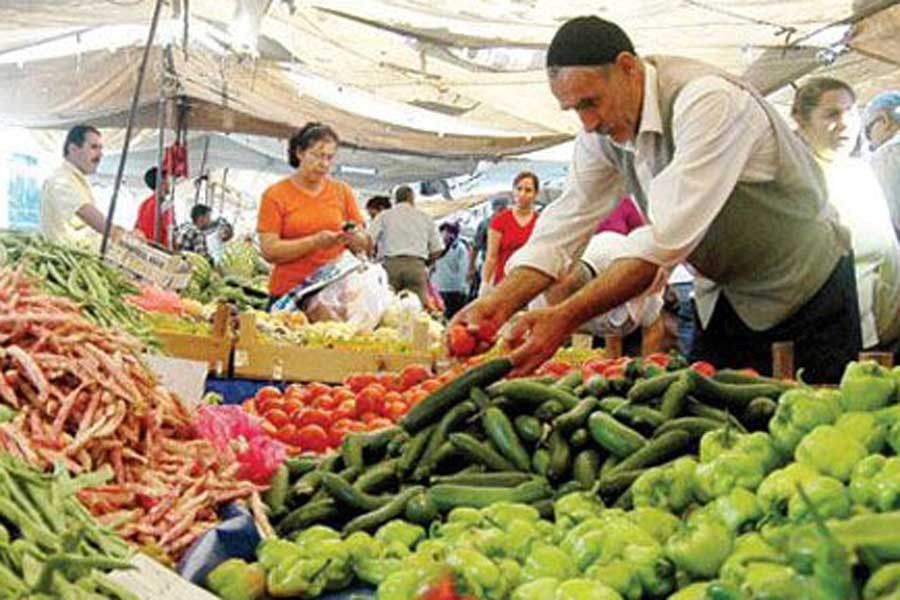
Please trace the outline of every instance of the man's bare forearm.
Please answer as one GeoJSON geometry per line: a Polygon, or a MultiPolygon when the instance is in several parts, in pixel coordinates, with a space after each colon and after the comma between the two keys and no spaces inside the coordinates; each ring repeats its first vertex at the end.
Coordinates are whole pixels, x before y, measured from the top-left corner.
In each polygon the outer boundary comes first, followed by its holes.
{"type": "Polygon", "coordinates": [[[653,263],[635,258],[626,258],[615,260],[609,268],[559,305],[559,309],[563,311],[571,323],[578,324],[585,322],[596,316],[604,313],[636,297],[646,290],[653,282],[659,267],[653,263]]]}
{"type": "Polygon", "coordinates": [[[498,286],[491,291],[490,295],[497,298],[500,303],[504,306],[507,316],[511,315],[528,304],[533,299],[546,289],[554,282],[553,278],[535,269],[527,267],[518,267],[508,274],[498,286]]]}

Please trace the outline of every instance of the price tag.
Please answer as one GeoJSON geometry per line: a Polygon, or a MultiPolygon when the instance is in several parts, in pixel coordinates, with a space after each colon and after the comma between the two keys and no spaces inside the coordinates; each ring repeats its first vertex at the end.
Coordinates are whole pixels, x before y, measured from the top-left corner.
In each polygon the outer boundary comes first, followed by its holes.
{"type": "Polygon", "coordinates": [[[272,379],[275,381],[281,381],[283,378],[283,359],[275,359],[273,362],[272,375],[272,379]]]}
{"type": "Polygon", "coordinates": [[[244,367],[249,364],[248,355],[246,350],[239,349],[234,351],[234,361],[236,367],[244,367]]]}
{"type": "Polygon", "coordinates": [[[593,336],[588,334],[578,333],[572,334],[571,344],[574,349],[581,350],[591,350],[593,346],[593,336]]]}

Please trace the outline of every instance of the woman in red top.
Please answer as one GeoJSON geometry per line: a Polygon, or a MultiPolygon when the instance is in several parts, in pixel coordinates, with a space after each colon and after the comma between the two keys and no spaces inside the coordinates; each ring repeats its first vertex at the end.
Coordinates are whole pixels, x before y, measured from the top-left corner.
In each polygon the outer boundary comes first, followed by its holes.
{"type": "Polygon", "coordinates": [[[511,255],[525,244],[531,235],[537,218],[534,204],[539,188],[539,181],[536,175],[530,172],[521,172],[514,178],[514,206],[499,213],[491,221],[487,239],[487,250],[482,272],[482,290],[486,290],[500,283],[505,275],[505,266],[511,255]]]}

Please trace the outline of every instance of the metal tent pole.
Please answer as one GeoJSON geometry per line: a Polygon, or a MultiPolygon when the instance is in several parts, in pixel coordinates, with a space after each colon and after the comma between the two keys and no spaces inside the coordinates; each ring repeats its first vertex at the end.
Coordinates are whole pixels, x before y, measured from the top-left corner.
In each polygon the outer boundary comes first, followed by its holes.
{"type": "Polygon", "coordinates": [[[157,113],[158,141],[157,150],[157,175],[154,193],[155,193],[155,209],[153,235],[153,241],[158,244],[161,242],[161,223],[164,199],[161,194],[164,178],[164,165],[165,131],[168,101],[165,90],[165,81],[166,75],[164,70],[162,77],[162,81],[160,86],[157,113]]]}
{"type": "Polygon", "coordinates": [[[106,253],[118,196],[123,178],[125,165],[130,145],[134,122],[145,77],[150,51],[153,45],[160,16],[163,0],[156,0],[147,41],[143,51],[141,62],[138,72],[138,79],[129,112],[123,147],[118,167],[113,191],[105,225],[101,247],[101,257],[106,253]]]}

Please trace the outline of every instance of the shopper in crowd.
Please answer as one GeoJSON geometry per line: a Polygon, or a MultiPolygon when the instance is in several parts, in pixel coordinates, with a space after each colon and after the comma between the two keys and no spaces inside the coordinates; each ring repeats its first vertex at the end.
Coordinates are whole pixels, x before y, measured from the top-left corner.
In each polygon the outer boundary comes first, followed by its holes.
{"type": "Polygon", "coordinates": [[[159,191],[163,198],[158,229],[155,225],[157,221],[157,199],[156,195],[157,189],[158,167],[153,166],[144,173],[144,181],[146,185],[153,193],[140,204],[134,230],[147,240],[152,241],[166,248],[173,248],[172,234],[175,226],[174,209],[173,203],[166,200],[171,192],[169,175],[164,170],[162,179],[159,183],[159,191]]]}
{"type": "Polygon", "coordinates": [[[862,142],[860,120],[854,90],[846,83],[835,78],[820,77],[809,80],[796,91],[791,113],[799,127],[799,133],[809,146],[825,173],[831,204],[836,208],[842,223],[850,229],[855,263],[863,346],[868,349],[878,346],[889,348],[900,336],[900,248],[892,226],[887,203],[871,166],[858,156],[862,142]]]}
{"type": "Polygon", "coordinates": [[[507,262],[512,255],[527,242],[533,231],[538,217],[534,206],[539,187],[538,177],[532,172],[521,172],[513,180],[514,206],[501,211],[492,218],[487,235],[487,249],[481,275],[481,296],[503,280],[507,262]]]}
{"type": "Polygon", "coordinates": [[[433,219],[428,215],[414,206],[414,192],[411,187],[403,185],[396,190],[394,206],[378,215],[371,225],[370,233],[384,259],[383,263],[391,286],[395,291],[410,290],[420,298],[423,306],[427,306],[427,264],[439,257],[444,247],[433,219]]]}
{"type": "Polygon", "coordinates": [[[866,111],[866,134],[874,149],[871,159],[871,164],[880,182],[887,201],[896,235],[900,240],[900,90],[892,90],[880,94],[870,101],[866,111]]]}
{"type": "Polygon", "coordinates": [[[220,217],[208,228],[206,237],[208,250],[214,264],[218,264],[224,252],[226,244],[234,238],[234,230],[232,225],[225,219],[220,217]]]}
{"type": "Polygon", "coordinates": [[[490,201],[490,208],[491,212],[480,221],[476,228],[470,253],[469,278],[471,285],[469,298],[476,298],[479,294],[482,277],[481,276],[486,255],[488,233],[492,219],[508,207],[509,203],[505,196],[497,196],[490,201]]]}
{"type": "Polygon", "coordinates": [[[596,233],[601,233],[607,231],[625,235],[638,228],[646,224],[646,220],[630,196],[626,195],[621,198],[616,208],[600,221],[596,229],[596,233]]]}
{"type": "Polygon", "coordinates": [[[458,223],[445,222],[440,225],[439,230],[442,236],[444,244],[444,253],[435,261],[432,277],[432,282],[443,300],[445,317],[452,318],[465,304],[468,297],[468,272],[469,252],[466,244],[460,237],[460,227],[458,223]]]}
{"type": "Polygon", "coordinates": [[[544,211],[529,242],[511,259],[505,280],[488,295],[467,306],[454,319],[476,329],[484,320],[498,326],[559,278],[584,247],[600,220],[612,211],[625,188],[653,222],[630,233],[620,256],[590,283],[558,305],[523,313],[509,332],[515,374],[526,373],[545,361],[578,325],[646,292],[660,270],[686,261],[696,269],[695,298],[700,325],[693,355],[721,366],[746,366],[770,373],[772,342],[793,341],[796,367],[802,367],[810,381],[836,381],[861,348],[856,289],[849,235],[828,205],[824,179],[811,153],[774,108],[744,81],[704,63],[677,57],[638,57],[627,34],[615,24],[596,17],[580,17],[563,24],[548,48],[547,63],[551,90],[564,110],[574,110],[584,125],[576,140],[566,190],[544,211]]]}
{"type": "Polygon", "coordinates": [[[331,178],[330,171],[338,149],[339,139],[337,133],[328,125],[313,122],[307,124],[291,137],[288,149],[288,161],[296,170],[291,176],[271,186],[264,192],[258,215],[258,228],[261,251],[264,258],[274,266],[270,280],[270,296],[277,297],[284,295],[319,268],[337,259],[346,248],[354,252],[369,252],[372,241],[364,229],[364,221],[350,186],[331,178]]]}
{"type": "Polygon", "coordinates": [[[190,210],[190,222],[178,226],[175,237],[175,247],[178,251],[191,252],[203,256],[209,260],[212,260],[207,241],[207,235],[212,223],[210,206],[197,204],[190,210]]]}
{"type": "MultiPolygon", "coordinates": [[[[40,230],[48,240],[63,244],[80,245],[99,249],[99,241],[105,227],[105,216],[96,206],[91,185],[86,177],[95,173],[102,158],[103,147],[100,131],[91,125],[81,124],[69,130],[64,142],[62,164],[43,182],[40,205],[40,230]]],[[[111,237],[115,242],[124,234],[123,229],[114,225],[111,230],[111,237]]]]}
{"type": "Polygon", "coordinates": [[[371,220],[373,220],[382,212],[391,208],[392,207],[390,197],[382,195],[377,195],[370,198],[369,199],[366,204],[366,210],[371,220]]]}

